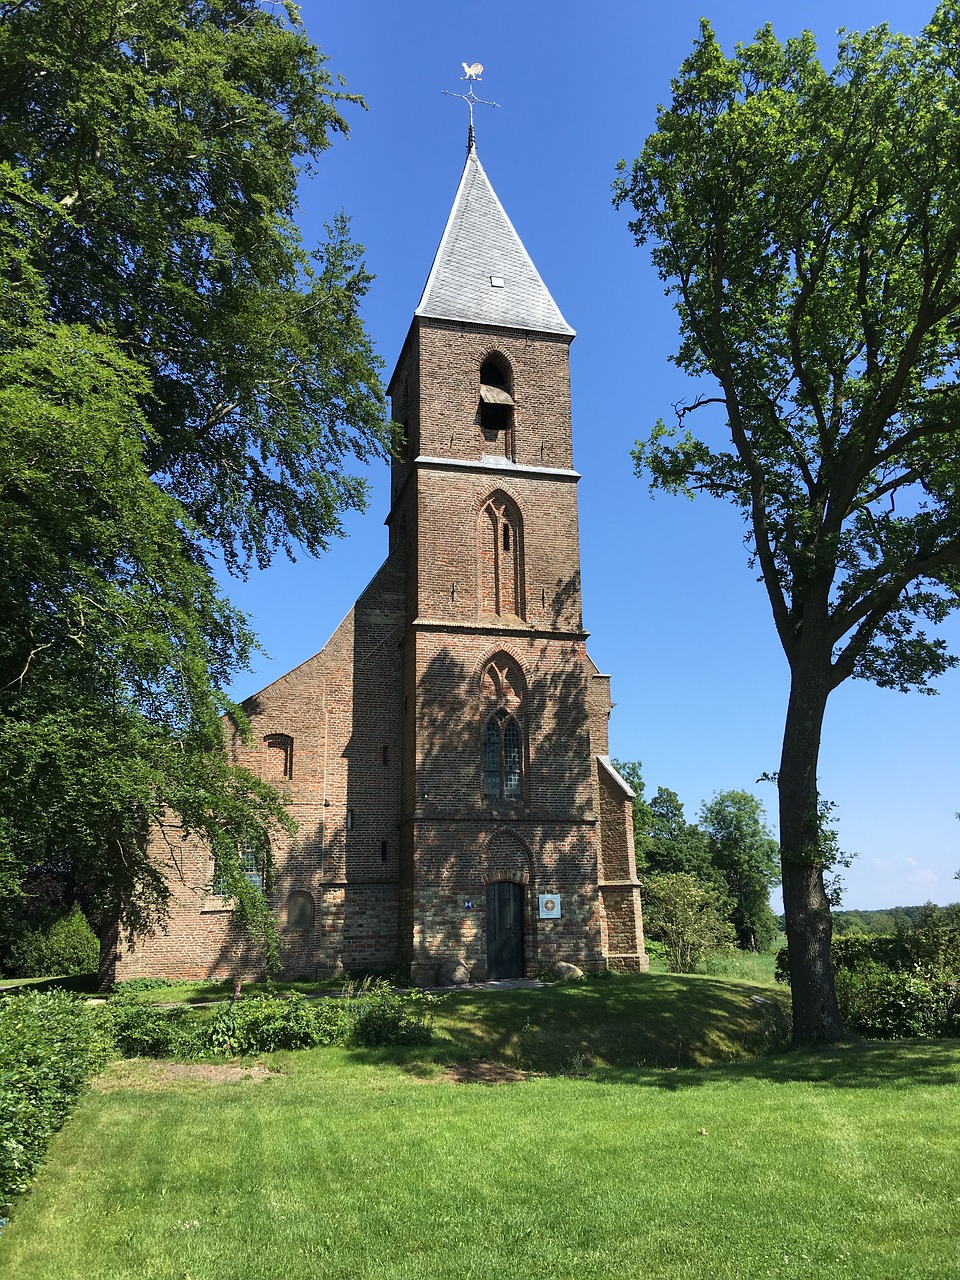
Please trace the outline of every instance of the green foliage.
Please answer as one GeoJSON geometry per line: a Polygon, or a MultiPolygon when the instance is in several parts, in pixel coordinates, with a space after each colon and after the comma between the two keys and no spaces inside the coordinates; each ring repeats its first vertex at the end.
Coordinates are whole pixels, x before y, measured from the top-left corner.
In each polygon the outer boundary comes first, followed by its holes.
{"type": "Polygon", "coordinates": [[[432,1039],[431,1019],[442,998],[423,991],[413,990],[400,995],[391,991],[386,983],[374,982],[363,986],[349,995],[348,1010],[352,1020],[348,1043],[365,1046],[416,1044],[428,1044],[432,1039]]]}
{"type": "Polygon", "coordinates": [[[203,1028],[202,1044],[217,1053],[229,1056],[285,1049],[301,1049],[318,1043],[313,1007],[296,992],[282,999],[265,996],[245,997],[220,1005],[212,1021],[203,1028]]]}
{"type": "Polygon", "coordinates": [[[645,926],[651,937],[662,943],[672,971],[678,973],[691,973],[704,955],[735,943],[735,933],[728,919],[732,903],[720,890],[687,873],[668,873],[646,877],[644,882],[645,904],[645,926]]]}
{"type": "Polygon", "coordinates": [[[756,797],[744,791],[731,790],[716,793],[711,801],[701,806],[700,824],[707,837],[707,844],[712,864],[722,875],[734,904],[731,916],[741,949],[764,951],[777,934],[776,920],[769,904],[769,890],[780,881],[779,847],[766,824],[762,805],[756,797]]]}
{"type": "Polygon", "coordinates": [[[706,882],[716,883],[705,834],[698,826],[686,822],[683,807],[676,793],[660,786],[650,802],[650,831],[647,852],[647,862],[650,870],[659,873],[680,873],[692,875],[706,882]]]}
{"type": "Polygon", "coordinates": [[[102,1017],[105,1036],[121,1057],[191,1057],[199,1043],[200,1024],[196,1013],[182,1004],[165,1009],[145,1001],[134,991],[122,991],[110,997],[105,1004],[102,1017]]]}
{"type": "Polygon", "coordinates": [[[341,996],[308,1001],[298,992],[246,996],[219,1003],[210,1019],[182,1004],[162,1008],[143,998],[154,987],[132,985],[152,980],[131,980],[106,1001],[103,1014],[105,1032],[119,1055],[126,1057],[156,1057],[237,1056],[281,1050],[296,1050],[321,1045],[393,1045],[430,1043],[432,1017],[441,999],[421,991],[394,992],[383,980],[346,985],[341,996]]]}
{"type": "Polygon", "coordinates": [[[98,932],[145,930],[162,917],[169,892],[161,869],[145,855],[145,831],[169,815],[209,845],[238,915],[274,967],[279,944],[266,901],[242,872],[241,848],[268,869],[270,830],[293,826],[276,791],[226,761],[221,717],[228,712],[244,733],[244,717],[218,693],[248,661],[254,642],[245,619],[221,595],[209,559],[214,551],[237,570],[300,544],[316,552],[340,531],[340,513],[363,504],[365,486],[344,467],[389,447],[382,388],[358,310],[369,280],[341,217],[315,252],[303,246],[293,220],[298,177],[345,126],[337,108],[352,99],[337,88],[291,5],[279,11],[250,0],[155,0],[143,5],[24,0],[5,10],[0,28],[0,513],[5,552],[0,594],[5,626],[0,642],[0,930],[22,912],[35,869],[51,869],[78,882],[98,932]]]}
{"type": "Polygon", "coordinates": [[[104,1061],[103,1045],[90,1012],[83,1002],[66,992],[20,994],[0,1001],[0,1208],[26,1189],[54,1133],[59,1129],[85,1083],[104,1061]]]}
{"type": "Polygon", "coordinates": [[[58,917],[44,927],[28,928],[7,947],[3,967],[10,976],[23,977],[64,976],[93,973],[98,969],[99,943],[79,906],[75,904],[68,914],[58,917]]]}
{"type": "Polygon", "coordinates": [[[957,981],[920,970],[892,970],[884,965],[870,960],[862,960],[856,967],[837,970],[837,993],[845,1023],[849,1029],[865,1036],[887,1039],[960,1035],[960,1004],[957,981]]]}
{"type": "Polygon", "coordinates": [[[188,982],[157,977],[137,977],[116,982],[113,986],[113,994],[136,994],[153,991],[158,991],[185,986],[190,986],[194,985],[188,982]]]}
{"type": "Polygon", "coordinates": [[[762,806],[755,796],[741,791],[720,792],[701,806],[699,825],[687,823],[678,794],[661,786],[649,803],[644,799],[645,788],[640,762],[614,761],[614,765],[634,791],[633,820],[638,870],[662,874],[681,873],[691,875],[709,887],[727,892],[732,900],[731,917],[742,949],[765,950],[776,936],[777,924],[769,905],[769,889],[779,881],[778,847],[765,823],[762,806]]]}
{"type": "Polygon", "coordinates": [[[614,203],[632,205],[634,239],[651,245],[651,257],[676,304],[681,333],[676,365],[715,386],[678,408],[675,424],[657,423],[633,453],[637,469],[659,490],[724,498],[742,511],[751,558],[770,600],[774,623],[790,669],[790,691],[778,778],[785,911],[815,963],[794,975],[793,1004],[798,1041],[835,1040],[843,1031],[829,976],[829,887],[822,876],[837,850],[823,824],[816,783],[823,721],[830,693],[847,678],[862,678],[891,689],[933,691],[932,681],[958,662],[935,630],[960,603],[960,426],[955,410],[960,327],[960,88],[956,73],[960,7],[943,0],[919,37],[894,35],[884,26],[842,36],[834,70],[822,67],[810,32],[780,44],[769,25],[726,58],[707,20],[638,159],[620,165],[614,203]],[[707,421],[699,436],[689,430],[690,415],[707,407],[707,421]]]}
{"type": "Polygon", "coordinates": [[[640,156],[616,183],[616,202],[632,204],[637,216],[630,225],[638,243],[651,242],[653,259],[676,302],[681,325],[680,368],[716,379],[729,422],[732,449],[713,448],[684,429],[688,409],[679,411],[679,435],[660,424],[635,456],[658,488],[708,491],[743,509],[784,648],[793,666],[816,638],[829,688],[852,674],[893,688],[926,687],[930,677],[955,664],[943,645],[915,627],[918,620],[937,623],[958,603],[959,511],[951,478],[960,459],[960,434],[952,410],[960,294],[960,214],[953,199],[958,181],[960,90],[954,75],[960,11],[943,2],[920,37],[894,35],[884,26],[843,36],[835,69],[821,67],[811,33],[779,43],[768,25],[726,59],[707,21],[640,156]]]}
{"type": "Polygon", "coordinates": [[[151,428],[148,467],[231,565],[268,561],[274,549],[301,543],[316,552],[339,530],[339,512],[363,503],[364,484],[344,472],[343,459],[382,452],[388,443],[376,361],[357,312],[370,281],[341,216],[317,249],[304,247],[296,227],[297,185],[335,135],[348,132],[340,107],[361,101],[341,91],[292,6],[263,6],[255,0],[158,0],[136,5],[76,0],[23,0],[6,13],[0,31],[0,153],[15,187],[4,208],[10,254],[16,256],[11,313],[35,304],[52,321],[108,333],[139,363],[155,393],[142,401],[151,428]]]}

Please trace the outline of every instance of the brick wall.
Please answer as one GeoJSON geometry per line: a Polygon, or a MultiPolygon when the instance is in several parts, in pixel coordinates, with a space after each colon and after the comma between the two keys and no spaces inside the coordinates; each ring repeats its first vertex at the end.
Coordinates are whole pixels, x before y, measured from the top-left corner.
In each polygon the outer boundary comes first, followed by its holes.
{"type": "MultiPolygon", "coordinates": [[[[623,968],[644,963],[629,806],[613,780],[597,773],[596,756],[606,753],[609,682],[587,657],[582,625],[576,480],[572,464],[567,338],[417,319],[411,329],[391,385],[395,418],[405,424],[410,446],[393,465],[388,559],[322,651],[245,703],[253,737],[248,745],[231,736],[232,757],[287,792],[299,830],[275,842],[271,900],[283,939],[284,971],[291,976],[406,964],[419,980],[431,980],[444,960],[462,959],[478,978],[487,972],[486,888],[503,879],[522,886],[524,968],[532,974],[559,958],[596,970],[614,954],[623,968]],[[484,781],[484,737],[498,710],[512,718],[521,739],[521,779],[518,791],[492,794],[484,781]],[[495,440],[479,423],[480,365],[494,351],[507,364],[514,402],[509,433],[495,440]],[[540,920],[536,903],[541,892],[560,898],[561,918],[540,920]]],[[[236,929],[229,903],[212,897],[210,854],[174,830],[153,834],[152,850],[168,866],[174,899],[165,932],[119,954],[118,977],[162,972],[179,976],[255,976],[260,962],[236,929]]]]}

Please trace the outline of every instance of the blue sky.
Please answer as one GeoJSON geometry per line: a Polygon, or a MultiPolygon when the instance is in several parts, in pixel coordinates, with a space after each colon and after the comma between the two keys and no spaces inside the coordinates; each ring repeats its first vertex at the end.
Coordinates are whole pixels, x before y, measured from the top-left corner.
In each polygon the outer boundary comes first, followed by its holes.
{"type": "MultiPolygon", "coordinates": [[[[617,160],[637,155],[705,14],[728,50],[769,20],[780,39],[810,28],[827,63],[832,62],[838,26],[859,30],[885,20],[896,31],[919,32],[933,4],[895,3],[675,3],[651,6],[617,1],[529,0],[353,0],[335,5],[307,0],[301,11],[309,33],[369,109],[346,108],[352,135],[334,143],[302,190],[300,222],[309,243],[340,208],[349,213],[375,279],[364,309],[366,323],[389,376],[412,317],[454,196],[464,157],[466,108],[441,90],[463,91],[461,61],[486,67],[477,95],[500,102],[500,109],[477,108],[477,147],[488,176],[563,314],[578,333],[571,353],[575,464],[579,470],[584,611],[591,656],[613,679],[612,753],[642,762],[649,795],[661,784],[678,791],[690,820],[716,790],[754,790],[774,818],[775,789],[755,780],[777,766],[787,686],[786,665],[773,630],[765,593],[747,564],[740,518],[714,499],[652,498],[631,468],[631,445],[692,388],[667,359],[676,346],[676,322],[645,250],[637,249],[609,197],[617,160]]],[[[842,847],[859,855],[846,875],[845,906],[867,908],[960,899],[954,873],[960,866],[960,760],[957,749],[960,671],[939,681],[940,696],[903,695],[848,681],[831,697],[821,757],[821,791],[836,803],[842,847]]],[[[250,615],[269,655],[231,689],[237,697],[252,693],[320,649],[386,554],[387,467],[370,467],[370,511],[347,520],[348,537],[320,558],[280,563],[228,589],[250,615]]],[[[953,619],[943,633],[960,651],[960,621],[953,619]]]]}

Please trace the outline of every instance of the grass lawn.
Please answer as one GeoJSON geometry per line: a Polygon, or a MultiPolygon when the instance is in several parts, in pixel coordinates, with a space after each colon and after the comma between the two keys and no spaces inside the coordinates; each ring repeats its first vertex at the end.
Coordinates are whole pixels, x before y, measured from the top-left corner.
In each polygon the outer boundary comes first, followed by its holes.
{"type": "Polygon", "coordinates": [[[643,1023],[663,1000],[676,1008],[675,1034],[690,1062],[741,1043],[756,987],[708,978],[652,977],[549,990],[458,994],[445,1008],[442,1031],[452,1038],[429,1050],[316,1050],[261,1058],[270,1072],[211,1082],[204,1073],[168,1078],[156,1063],[115,1063],[57,1138],[32,1194],[21,1201],[0,1242],[0,1273],[23,1280],[144,1278],[148,1280],[449,1280],[574,1279],[719,1280],[750,1277],[886,1280],[959,1278],[960,1047],[954,1041],[851,1045],[817,1056],[789,1053],[709,1066],[653,1067],[628,1054],[656,1037],[656,1027],[623,1026],[617,1064],[597,1040],[619,1022],[643,1023]],[[587,1053],[595,1068],[588,1078],[537,1076],[493,1087],[451,1083],[439,1065],[483,1050],[502,1060],[523,1061],[531,1043],[543,1053],[587,1053]],[[727,1037],[720,1025],[730,1016],[738,1028],[727,1037]]]}

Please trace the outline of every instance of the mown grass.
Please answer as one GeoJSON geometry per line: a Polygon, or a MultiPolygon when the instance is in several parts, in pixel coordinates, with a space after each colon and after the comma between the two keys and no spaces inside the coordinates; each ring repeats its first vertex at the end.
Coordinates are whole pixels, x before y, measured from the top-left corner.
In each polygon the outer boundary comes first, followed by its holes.
{"type": "Polygon", "coordinates": [[[954,1177],[960,1145],[960,1050],[951,1044],[847,1046],[822,1058],[794,1055],[707,1070],[635,1070],[629,1080],[611,1084],[548,1076],[496,1088],[423,1082],[385,1053],[316,1050],[272,1059],[282,1075],[221,1085],[158,1081],[142,1066],[149,1088],[131,1086],[129,1063],[122,1088],[90,1094],[56,1142],[47,1168],[0,1241],[0,1265],[20,1280],[155,1278],[205,1280],[323,1276],[329,1280],[457,1280],[531,1276],[607,1280],[720,1280],[741,1276],[881,1280],[957,1277],[956,1237],[960,1208],[954,1177]]]}
{"type": "Polygon", "coordinates": [[[751,1056],[778,1046],[788,1035],[788,995],[785,989],[695,975],[644,974],[618,976],[533,989],[457,992],[446,997],[434,1022],[443,1048],[456,1058],[489,1056],[525,1069],[553,1073],[605,1075],[644,1066],[706,1065],[751,1056]]]}

